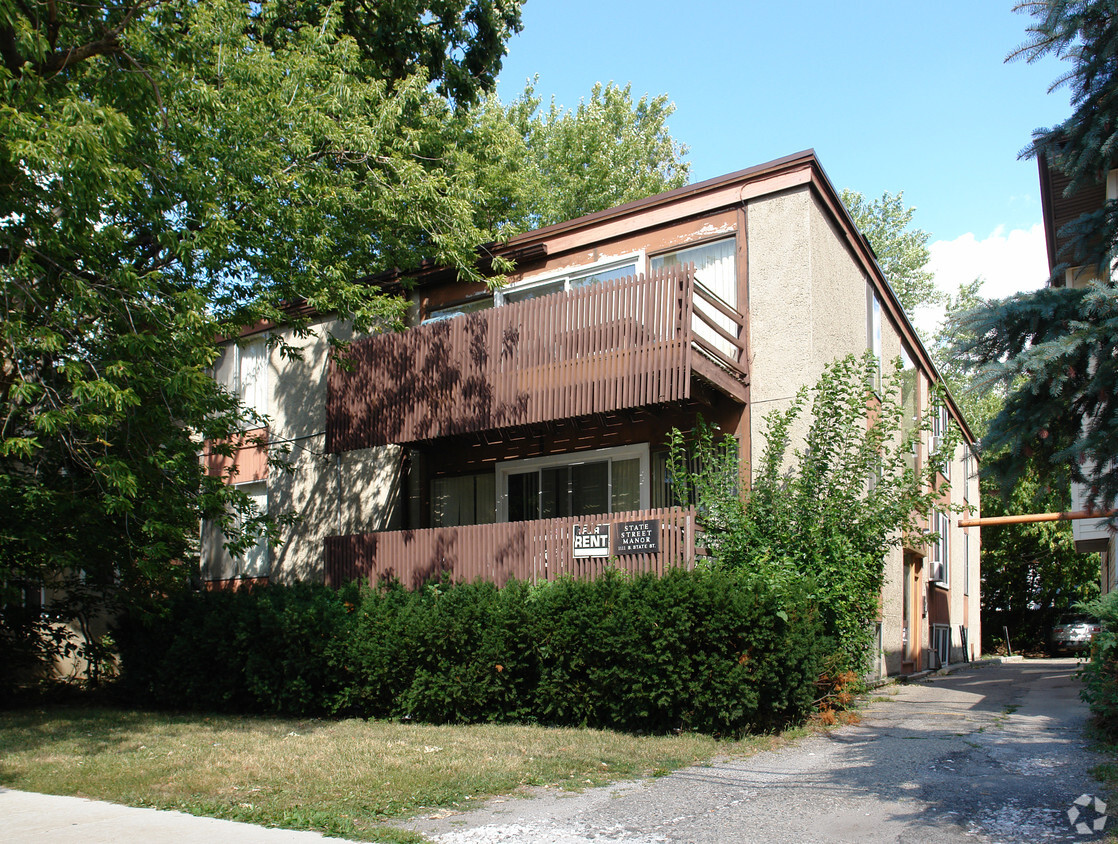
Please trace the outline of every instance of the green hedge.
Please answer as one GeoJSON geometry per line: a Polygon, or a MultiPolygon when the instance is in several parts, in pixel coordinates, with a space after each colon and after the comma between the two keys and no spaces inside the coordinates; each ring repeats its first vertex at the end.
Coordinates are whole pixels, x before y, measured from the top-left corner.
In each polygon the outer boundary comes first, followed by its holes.
{"type": "Polygon", "coordinates": [[[499,590],[490,584],[433,585],[412,593],[398,587],[333,590],[313,585],[269,586],[249,592],[186,593],[169,598],[163,616],[126,620],[117,632],[122,661],[121,691],[133,704],[234,712],[408,718],[429,722],[526,722],[656,732],[684,729],[726,735],[777,728],[803,718],[811,709],[824,646],[818,614],[804,587],[773,588],[739,572],[675,570],[661,578],[611,573],[594,581],[565,580],[536,587],[515,582],[499,590]]]}
{"type": "Polygon", "coordinates": [[[1113,591],[1097,599],[1080,604],[1077,608],[1085,611],[1101,622],[1101,631],[1092,641],[1090,659],[1081,672],[1084,683],[1080,696],[1087,702],[1099,728],[1111,740],[1118,739],[1118,591],[1113,591]]]}

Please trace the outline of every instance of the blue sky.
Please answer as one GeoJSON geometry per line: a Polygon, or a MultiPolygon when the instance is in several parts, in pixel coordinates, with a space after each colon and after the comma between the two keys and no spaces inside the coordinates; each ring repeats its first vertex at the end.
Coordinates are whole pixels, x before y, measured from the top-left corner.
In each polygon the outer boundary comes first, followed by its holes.
{"type": "Polygon", "coordinates": [[[1041,212],[1036,162],[1017,158],[1035,128],[1056,123],[1070,112],[1067,89],[1047,90],[1064,67],[1051,57],[1031,65],[1022,60],[1005,63],[1005,56],[1024,41],[1028,16],[1014,13],[1008,0],[904,0],[853,2],[739,0],[735,3],[587,0],[528,0],[523,7],[524,32],[510,40],[498,90],[506,103],[520,92],[526,79],[538,73],[537,93],[567,107],[576,106],[596,81],[632,83],[634,95],[667,93],[677,106],[669,125],[675,138],[689,145],[693,181],[713,177],[812,147],[837,188],[849,187],[872,197],[903,189],[906,203],[917,208],[914,224],[932,234],[938,282],[947,289],[980,274],[992,281],[988,295],[1039,285],[1047,274],[1039,231],[1041,212]],[[995,285],[992,274],[1009,274],[995,285]]]}

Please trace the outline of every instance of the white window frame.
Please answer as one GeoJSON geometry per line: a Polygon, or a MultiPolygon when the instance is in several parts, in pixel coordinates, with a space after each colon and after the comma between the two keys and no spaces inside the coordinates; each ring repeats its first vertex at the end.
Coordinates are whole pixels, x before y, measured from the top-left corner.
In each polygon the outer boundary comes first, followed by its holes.
{"type": "Polygon", "coordinates": [[[970,581],[970,539],[968,530],[964,530],[962,535],[963,551],[964,576],[963,585],[963,595],[970,595],[969,585],[970,581]]]}
{"type": "Polygon", "coordinates": [[[570,292],[572,280],[577,280],[583,277],[630,265],[634,265],[634,274],[639,275],[644,272],[645,262],[645,251],[641,250],[623,257],[610,256],[588,264],[570,267],[527,278],[509,285],[494,292],[494,306],[500,307],[510,303],[505,299],[508,293],[516,294],[562,281],[564,291],[570,292]]]}
{"type": "MultiPolygon", "coordinates": [[[[575,452],[569,452],[541,457],[507,461],[496,466],[497,523],[508,522],[508,479],[510,475],[557,466],[571,466],[608,460],[612,462],[640,458],[640,510],[648,510],[650,497],[650,451],[648,442],[630,445],[575,452]]],[[[612,507],[612,469],[611,465],[609,499],[612,507]]]]}
{"type": "MultiPolygon", "coordinates": [[[[238,398],[242,398],[242,358],[245,347],[263,345],[263,361],[261,369],[262,384],[260,390],[262,398],[263,408],[256,407],[252,408],[261,416],[267,416],[270,411],[269,374],[270,356],[268,342],[270,336],[266,333],[262,333],[234,343],[233,368],[232,374],[233,382],[233,392],[238,398]]],[[[246,420],[245,424],[256,426],[256,423],[250,423],[246,420]]]]}
{"type": "MultiPolygon", "coordinates": [[[[932,429],[929,439],[929,458],[943,448],[950,424],[950,417],[948,408],[945,402],[940,404],[932,420],[932,429]]],[[[941,464],[937,467],[945,477],[950,479],[950,466],[953,455],[943,453],[941,464]]]]}
{"type": "Polygon", "coordinates": [[[942,624],[936,623],[932,625],[932,647],[936,654],[941,668],[949,664],[952,642],[952,629],[950,624],[942,624]]]}
{"type": "Polygon", "coordinates": [[[882,382],[883,341],[881,303],[873,284],[867,281],[866,285],[867,295],[867,347],[875,358],[877,366],[875,375],[874,390],[880,395],[882,382]]]}
{"type": "MultiPolygon", "coordinates": [[[[234,579],[243,578],[253,578],[270,577],[272,564],[271,555],[271,548],[265,535],[258,539],[257,544],[245,554],[251,554],[258,552],[263,555],[263,573],[250,574],[246,573],[247,565],[246,555],[232,555],[233,565],[233,575],[234,579]]],[[[267,515],[269,511],[269,497],[267,480],[257,480],[234,484],[234,488],[241,489],[248,487],[262,487],[264,494],[264,505],[262,509],[258,508],[258,515],[267,515]]]]}
{"type": "Polygon", "coordinates": [[[937,533],[939,537],[932,547],[932,583],[945,587],[949,586],[950,564],[950,521],[947,514],[936,510],[933,514],[933,532],[937,533]],[[940,577],[935,577],[936,573],[940,577]]]}

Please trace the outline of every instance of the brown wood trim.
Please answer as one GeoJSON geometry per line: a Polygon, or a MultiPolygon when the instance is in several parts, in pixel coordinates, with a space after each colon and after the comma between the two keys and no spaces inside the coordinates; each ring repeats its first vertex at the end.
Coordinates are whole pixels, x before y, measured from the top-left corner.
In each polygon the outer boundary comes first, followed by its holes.
{"type": "MultiPolygon", "coordinates": [[[[634,212],[651,210],[659,207],[710,194],[720,195],[724,189],[739,190],[743,183],[750,184],[809,166],[819,166],[813,149],[807,149],[775,160],[642,199],[546,227],[511,238],[506,245],[510,249],[522,244],[589,227],[597,227],[602,223],[621,217],[635,217],[634,212]]],[[[708,202],[702,210],[710,210],[714,207],[708,202]]],[[[682,215],[674,211],[671,219],[677,219],[682,215]]],[[[550,254],[555,254],[557,250],[550,244],[550,254]]]]}
{"type": "Polygon", "coordinates": [[[325,583],[335,587],[359,580],[373,584],[393,577],[408,588],[419,588],[433,578],[446,577],[455,582],[470,582],[479,578],[502,586],[512,579],[533,582],[552,581],[562,577],[595,578],[609,569],[661,575],[674,566],[692,567],[695,556],[696,514],[694,508],[671,507],[648,510],[543,520],[326,537],[325,583]],[[596,558],[574,558],[572,550],[573,529],[577,525],[610,524],[651,519],[660,522],[660,552],[596,558]]]}
{"type": "Polygon", "coordinates": [[[234,592],[259,588],[266,586],[269,582],[269,577],[265,577],[246,578],[248,577],[216,580],[208,580],[203,582],[203,590],[208,591],[230,591],[234,592]]]}
{"type": "Polygon", "coordinates": [[[745,316],[732,308],[724,302],[718,296],[696,280],[694,284],[694,290],[695,294],[704,304],[708,304],[728,318],[732,320],[739,326],[743,326],[745,321],[745,316]]]}
{"type": "Polygon", "coordinates": [[[737,401],[745,404],[748,399],[748,381],[742,381],[732,375],[723,367],[702,355],[695,355],[692,364],[694,373],[711,384],[718,390],[737,401]]]}
{"type": "MultiPolygon", "coordinates": [[[[700,309],[695,308],[694,313],[695,317],[711,330],[738,349],[739,353],[743,349],[743,345],[739,337],[733,335],[726,331],[724,327],[717,323],[708,315],[700,309]]],[[[732,362],[736,365],[736,360],[732,362]]]]}
{"type": "MultiPolygon", "coordinates": [[[[736,264],[737,280],[737,306],[744,317],[741,336],[743,350],[740,365],[749,375],[752,371],[751,323],[748,239],[748,203],[743,200],[736,212],[737,246],[736,264]]],[[[743,407],[736,434],[739,442],[739,458],[745,484],[747,488],[751,485],[752,467],[751,386],[752,377],[747,377],[742,397],[743,407]]]]}
{"type": "Polygon", "coordinates": [[[692,339],[693,344],[703,350],[706,355],[713,358],[727,367],[733,370],[737,365],[737,361],[731,358],[706,339],[696,334],[692,339]]]}

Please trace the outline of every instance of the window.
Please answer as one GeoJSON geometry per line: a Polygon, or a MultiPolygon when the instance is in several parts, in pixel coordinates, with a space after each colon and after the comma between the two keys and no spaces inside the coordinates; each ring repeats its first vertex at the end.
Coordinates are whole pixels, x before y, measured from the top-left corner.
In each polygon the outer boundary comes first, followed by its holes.
{"type": "Polygon", "coordinates": [[[586,268],[580,268],[572,272],[558,276],[549,276],[545,279],[533,279],[516,283],[495,293],[496,304],[509,304],[528,300],[563,291],[570,291],[593,284],[636,275],[637,269],[637,262],[635,258],[621,263],[598,265],[586,268]]]}
{"type": "Polygon", "coordinates": [[[488,294],[483,297],[432,310],[428,314],[423,320],[423,324],[440,321],[463,315],[477,312],[491,308],[494,304],[493,297],[488,294]]]}
{"type": "Polygon", "coordinates": [[[434,478],[431,482],[431,527],[445,527],[465,525],[490,524],[496,521],[496,505],[495,476],[493,472],[453,477],[434,478]]]}
{"type": "MultiPolygon", "coordinates": [[[[931,457],[945,450],[946,445],[945,441],[948,433],[949,417],[947,405],[941,403],[938,408],[932,420],[932,430],[929,442],[929,456],[931,457]]],[[[951,455],[944,453],[940,455],[940,470],[946,478],[950,476],[950,469],[951,455]]]]}
{"type": "MultiPolygon", "coordinates": [[[[906,346],[902,346],[901,353],[902,366],[901,379],[901,398],[903,415],[901,421],[902,433],[907,436],[915,429],[919,421],[918,371],[906,346]]],[[[906,463],[909,469],[915,473],[917,469],[917,463],[918,437],[914,437],[911,450],[906,455],[906,463]]]]}
{"type": "MultiPolygon", "coordinates": [[[[650,259],[650,268],[653,272],[663,269],[694,264],[696,281],[732,308],[737,309],[736,238],[730,238],[701,244],[673,252],[655,256],[650,259]]],[[[736,358],[738,349],[722,337],[701,319],[696,317],[693,324],[694,332],[732,358],[736,358]]],[[[737,336],[737,324],[728,317],[712,309],[704,308],[701,299],[695,302],[696,309],[733,336],[737,336]]]]}
{"type": "MultiPolygon", "coordinates": [[[[235,393],[246,409],[264,417],[268,412],[267,375],[267,344],[265,335],[235,345],[235,393]]],[[[252,427],[256,427],[261,423],[250,417],[246,422],[252,427]]]]}
{"type": "Polygon", "coordinates": [[[968,532],[964,530],[962,539],[963,543],[964,576],[963,585],[963,595],[969,595],[970,567],[970,562],[969,558],[970,538],[968,532]]]}
{"type": "Polygon", "coordinates": [[[874,386],[875,391],[880,393],[881,387],[882,339],[881,312],[881,305],[872,284],[867,282],[866,292],[867,296],[867,347],[873,355],[877,363],[874,386]]]}
{"type": "Polygon", "coordinates": [[[934,512],[932,522],[933,531],[939,535],[932,547],[932,554],[931,581],[946,587],[948,583],[949,569],[949,536],[950,524],[947,514],[940,512],[934,512]]]}
{"type": "MultiPolygon", "coordinates": [[[[234,558],[234,567],[233,576],[238,577],[255,578],[268,576],[270,568],[270,552],[267,536],[261,536],[253,546],[249,548],[241,555],[234,558]]],[[[238,484],[237,488],[246,494],[256,509],[257,514],[265,516],[268,512],[268,499],[266,482],[253,482],[244,484],[238,484]]]]}
{"type": "Polygon", "coordinates": [[[526,301],[559,292],[570,291],[592,284],[636,275],[639,255],[620,263],[605,263],[560,274],[518,282],[494,293],[454,304],[430,310],[421,323],[426,324],[482,311],[492,307],[526,301]]]}
{"type": "Polygon", "coordinates": [[[951,629],[949,625],[933,624],[933,649],[938,663],[934,667],[940,668],[949,664],[951,647],[951,629]]]}
{"type": "Polygon", "coordinates": [[[496,471],[497,499],[497,520],[516,521],[591,515],[647,509],[649,496],[649,455],[647,443],[629,446],[507,462],[498,466],[496,471]]]}

